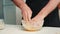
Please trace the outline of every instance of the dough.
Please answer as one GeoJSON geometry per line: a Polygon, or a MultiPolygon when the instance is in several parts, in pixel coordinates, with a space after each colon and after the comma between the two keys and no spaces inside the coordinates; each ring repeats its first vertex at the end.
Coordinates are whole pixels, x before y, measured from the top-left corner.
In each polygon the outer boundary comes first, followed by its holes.
{"type": "Polygon", "coordinates": [[[23,20],[22,21],[22,25],[26,31],[37,31],[41,29],[44,21],[41,22],[43,23],[37,23],[33,24],[35,23],[32,24],[27,22],[23,20]],[[38,27],[38,25],[39,25],[39,26],[38,27]]]}

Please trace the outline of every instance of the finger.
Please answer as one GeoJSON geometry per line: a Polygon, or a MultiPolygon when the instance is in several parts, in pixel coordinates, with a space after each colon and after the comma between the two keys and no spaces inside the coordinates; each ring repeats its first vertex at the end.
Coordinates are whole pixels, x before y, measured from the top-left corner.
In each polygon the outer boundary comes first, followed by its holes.
{"type": "Polygon", "coordinates": [[[25,21],[28,21],[27,15],[26,11],[22,11],[22,16],[25,21]]]}

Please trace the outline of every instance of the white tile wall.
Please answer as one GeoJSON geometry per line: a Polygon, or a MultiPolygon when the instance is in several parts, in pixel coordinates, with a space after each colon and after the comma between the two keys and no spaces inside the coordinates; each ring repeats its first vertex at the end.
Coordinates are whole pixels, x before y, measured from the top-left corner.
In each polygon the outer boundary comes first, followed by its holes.
{"type": "Polygon", "coordinates": [[[16,24],[16,8],[11,0],[3,0],[3,6],[4,16],[4,20],[6,24],[16,24]]]}

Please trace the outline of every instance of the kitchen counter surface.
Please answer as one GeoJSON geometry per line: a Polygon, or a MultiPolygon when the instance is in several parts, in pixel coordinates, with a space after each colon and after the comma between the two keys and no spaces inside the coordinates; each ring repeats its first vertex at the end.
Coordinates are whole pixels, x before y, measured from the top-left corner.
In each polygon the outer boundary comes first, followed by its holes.
{"type": "Polygon", "coordinates": [[[0,30],[0,34],[60,34],[60,28],[56,27],[58,28],[54,27],[43,27],[40,31],[30,32],[22,30],[22,27],[18,25],[8,25],[6,24],[4,29],[2,30],[0,30]]]}

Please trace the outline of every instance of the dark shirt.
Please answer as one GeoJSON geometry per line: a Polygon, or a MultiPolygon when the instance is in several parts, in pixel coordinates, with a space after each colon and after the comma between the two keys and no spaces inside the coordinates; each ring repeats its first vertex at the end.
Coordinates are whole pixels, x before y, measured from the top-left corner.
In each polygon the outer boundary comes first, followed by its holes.
{"type": "MultiPolygon", "coordinates": [[[[55,27],[60,27],[59,16],[58,12],[58,8],[56,7],[44,20],[44,25],[42,26],[46,26],[55,27]]],[[[49,1],[50,0],[27,0],[26,3],[31,9],[33,13],[31,18],[35,17],[39,12],[49,1]]]]}

